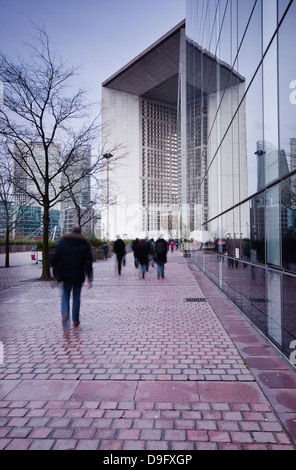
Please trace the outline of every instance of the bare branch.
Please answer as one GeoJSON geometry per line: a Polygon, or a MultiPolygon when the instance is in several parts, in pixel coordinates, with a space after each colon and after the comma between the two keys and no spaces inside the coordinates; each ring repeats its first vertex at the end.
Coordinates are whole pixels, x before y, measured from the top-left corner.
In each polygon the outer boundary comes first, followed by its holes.
{"type": "MultiPolygon", "coordinates": [[[[64,63],[53,50],[51,43],[45,29],[35,28],[35,38],[33,43],[28,45],[29,60],[20,59],[17,63],[0,53],[0,80],[3,84],[4,92],[4,105],[0,106],[0,136],[3,140],[6,154],[14,161],[14,176],[15,196],[22,194],[43,208],[43,271],[42,278],[47,279],[49,275],[48,256],[49,210],[68,198],[72,198],[73,204],[77,206],[77,196],[84,185],[90,185],[90,178],[94,179],[99,188],[101,181],[100,175],[107,163],[98,150],[101,137],[106,131],[100,125],[100,113],[92,117],[97,106],[87,102],[85,90],[73,89],[73,81],[78,72],[78,68],[64,63]]],[[[107,150],[114,155],[110,168],[124,157],[126,151],[119,145],[115,148],[107,150]]]]}

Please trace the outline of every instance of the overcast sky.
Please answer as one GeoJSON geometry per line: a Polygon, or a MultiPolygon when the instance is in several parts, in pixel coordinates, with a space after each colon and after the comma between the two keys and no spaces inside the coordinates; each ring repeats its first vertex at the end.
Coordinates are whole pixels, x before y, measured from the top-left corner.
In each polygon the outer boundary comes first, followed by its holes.
{"type": "Polygon", "coordinates": [[[101,83],[157,40],[185,18],[185,0],[36,0],[0,0],[0,50],[6,54],[14,57],[24,49],[24,42],[32,42],[33,29],[32,24],[45,28],[55,49],[59,52],[64,61],[76,66],[81,65],[81,86],[88,89],[92,89],[92,99],[101,100],[101,83]]]}

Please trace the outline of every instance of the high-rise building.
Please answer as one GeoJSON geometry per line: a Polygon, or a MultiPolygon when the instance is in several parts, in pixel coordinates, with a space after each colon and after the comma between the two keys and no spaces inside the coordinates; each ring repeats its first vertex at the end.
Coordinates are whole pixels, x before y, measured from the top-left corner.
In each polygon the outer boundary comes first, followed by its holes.
{"type": "Polygon", "coordinates": [[[62,219],[61,224],[61,233],[70,232],[73,226],[77,224],[83,225],[84,230],[87,232],[93,232],[94,220],[94,210],[92,206],[91,195],[91,176],[89,172],[91,164],[91,152],[89,148],[81,154],[73,154],[73,161],[65,172],[62,173],[61,181],[63,186],[67,187],[68,182],[72,183],[77,179],[77,183],[66,193],[66,197],[62,199],[61,208],[61,215],[62,219]]]}
{"type": "Polygon", "coordinates": [[[112,239],[119,235],[131,238],[150,236],[155,236],[160,232],[167,236],[178,236],[178,228],[178,98],[180,57],[182,57],[185,37],[185,24],[183,21],[175,28],[103,83],[102,95],[103,107],[103,122],[108,122],[108,141],[103,143],[105,148],[112,148],[117,141],[125,146],[128,153],[124,161],[117,165],[108,173],[109,177],[104,179],[109,190],[110,200],[116,194],[116,204],[109,205],[107,200],[102,215],[102,231],[112,239]]]}
{"type": "MultiPolygon", "coordinates": [[[[225,156],[222,169],[218,160],[212,161],[211,170],[207,175],[209,149],[222,153],[217,144],[222,129],[214,129],[207,142],[207,129],[215,122],[216,104],[223,89],[225,98],[219,109],[221,120],[226,127],[233,107],[239,103],[245,90],[245,80],[232,67],[209,54],[203,52],[197,43],[186,38],[186,25],[184,20],[145,51],[103,83],[103,122],[109,125],[108,140],[103,145],[112,147],[118,141],[126,146],[128,153],[126,160],[111,171],[105,179],[109,192],[117,194],[117,204],[111,206],[107,203],[102,213],[102,227],[112,240],[118,235],[129,237],[157,237],[160,233],[167,238],[190,238],[195,235],[199,241],[205,240],[203,223],[220,211],[216,180],[221,171],[228,173],[232,183],[219,189],[223,194],[225,207],[239,200],[238,180],[239,166],[245,170],[240,178],[240,195],[247,196],[247,172],[244,136],[245,132],[244,109],[243,105],[236,131],[241,138],[237,144],[241,160],[234,159],[228,150],[231,144],[228,138],[224,143],[225,156]],[[208,72],[201,82],[200,65],[208,72]]],[[[213,223],[211,228],[213,237],[220,228],[213,223]]],[[[228,226],[225,232],[233,230],[228,226]]]]}

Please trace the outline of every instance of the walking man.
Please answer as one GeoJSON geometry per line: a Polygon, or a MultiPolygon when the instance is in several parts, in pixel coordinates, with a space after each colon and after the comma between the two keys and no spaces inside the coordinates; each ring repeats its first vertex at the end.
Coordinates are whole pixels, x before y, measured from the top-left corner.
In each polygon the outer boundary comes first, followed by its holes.
{"type": "Polygon", "coordinates": [[[123,260],[126,254],[126,247],[124,241],[120,238],[118,238],[114,243],[113,250],[116,255],[117,259],[117,262],[118,274],[121,275],[121,271],[123,260]]]}
{"type": "Polygon", "coordinates": [[[80,226],[74,226],[72,232],[64,235],[59,243],[53,262],[53,273],[59,282],[63,282],[63,289],[61,303],[62,324],[65,332],[68,326],[70,311],[70,300],[71,290],[73,293],[72,318],[74,328],[80,325],[80,321],[79,317],[80,313],[80,301],[82,284],[87,276],[89,288],[92,287],[93,278],[92,257],[90,246],[85,237],[82,235],[80,226]]]}
{"type": "Polygon", "coordinates": [[[150,250],[150,246],[148,240],[144,239],[141,239],[139,243],[137,249],[138,260],[140,265],[142,277],[143,280],[145,277],[145,272],[148,271],[149,258],[148,258],[150,250]]]}
{"type": "Polygon", "coordinates": [[[160,277],[164,278],[164,266],[167,261],[167,243],[163,238],[160,238],[156,241],[155,246],[155,257],[157,264],[157,278],[160,279],[160,277]]]}

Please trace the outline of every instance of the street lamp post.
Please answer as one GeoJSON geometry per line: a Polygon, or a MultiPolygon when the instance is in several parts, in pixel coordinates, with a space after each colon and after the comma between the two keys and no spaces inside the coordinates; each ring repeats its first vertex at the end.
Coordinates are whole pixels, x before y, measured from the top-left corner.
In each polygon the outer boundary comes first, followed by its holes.
{"type": "Polygon", "coordinates": [[[107,161],[107,234],[106,232],[107,243],[109,240],[109,160],[114,156],[110,153],[105,153],[107,154],[103,154],[103,156],[107,161]]]}

